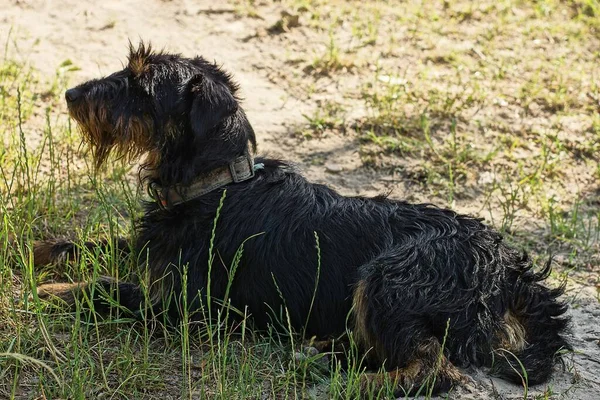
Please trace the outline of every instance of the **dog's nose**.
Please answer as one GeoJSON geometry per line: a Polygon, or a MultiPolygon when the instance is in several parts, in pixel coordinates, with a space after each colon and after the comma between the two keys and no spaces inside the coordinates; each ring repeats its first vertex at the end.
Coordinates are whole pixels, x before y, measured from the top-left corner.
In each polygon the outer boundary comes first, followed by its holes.
{"type": "Polygon", "coordinates": [[[76,101],[81,97],[82,91],[76,88],[68,89],[65,93],[65,98],[68,103],[72,103],[76,101]]]}

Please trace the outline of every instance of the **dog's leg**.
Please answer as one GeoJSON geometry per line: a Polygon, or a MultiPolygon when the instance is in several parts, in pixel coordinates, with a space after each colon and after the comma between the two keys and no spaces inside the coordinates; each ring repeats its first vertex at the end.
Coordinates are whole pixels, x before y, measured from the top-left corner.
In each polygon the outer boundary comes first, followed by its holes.
{"type": "Polygon", "coordinates": [[[100,314],[105,314],[109,311],[111,304],[127,310],[135,314],[145,307],[143,294],[138,285],[128,282],[118,281],[113,278],[103,276],[94,283],[83,282],[69,283],[55,283],[40,285],[37,290],[37,293],[40,298],[47,300],[57,300],[71,309],[78,300],[83,301],[87,301],[87,306],[100,314]]]}
{"type": "Polygon", "coordinates": [[[330,338],[319,340],[313,338],[309,340],[304,340],[302,353],[305,355],[312,355],[323,354],[334,363],[340,363],[342,368],[346,368],[348,364],[347,356],[350,349],[351,348],[348,336],[344,335],[337,338],[330,338]]]}
{"type": "Polygon", "coordinates": [[[427,315],[420,314],[423,310],[406,308],[411,304],[407,301],[403,301],[403,296],[410,296],[412,287],[403,287],[402,281],[393,276],[385,275],[390,271],[373,269],[366,278],[358,282],[354,290],[353,299],[353,335],[360,349],[366,352],[366,361],[369,366],[384,365],[389,372],[382,374],[365,374],[361,382],[362,393],[377,393],[387,384],[394,384],[395,395],[403,396],[408,394],[423,393],[435,393],[447,391],[453,386],[468,382],[467,378],[446,358],[440,340],[431,331],[427,315]]]}
{"type": "Polygon", "coordinates": [[[311,347],[315,349],[320,353],[343,352],[349,348],[349,344],[348,337],[345,335],[337,338],[315,339],[317,338],[306,339],[303,343],[304,347],[311,347]]]}
{"type": "Polygon", "coordinates": [[[469,379],[458,370],[443,354],[441,346],[438,340],[434,338],[429,338],[420,344],[409,362],[403,368],[396,368],[384,373],[366,373],[361,378],[361,390],[363,394],[380,392],[388,383],[394,386],[394,395],[401,397],[418,395],[426,395],[430,393],[447,392],[454,386],[468,383],[469,379]]]}
{"type": "Polygon", "coordinates": [[[128,240],[124,238],[116,238],[114,239],[103,239],[98,242],[89,241],[80,246],[73,242],[68,240],[58,239],[54,239],[35,242],[33,252],[35,266],[41,266],[59,263],[63,263],[67,261],[77,261],[80,257],[82,246],[92,251],[96,248],[101,248],[105,251],[114,248],[120,256],[126,256],[131,250],[128,240]]]}

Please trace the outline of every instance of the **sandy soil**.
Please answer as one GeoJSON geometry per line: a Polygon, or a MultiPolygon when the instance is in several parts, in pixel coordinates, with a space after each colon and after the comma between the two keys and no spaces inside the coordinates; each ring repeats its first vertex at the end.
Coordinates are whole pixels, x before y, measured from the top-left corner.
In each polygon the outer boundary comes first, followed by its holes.
{"type": "MultiPolygon", "coordinates": [[[[285,48],[265,48],[259,41],[247,41],[248,35],[255,31],[256,19],[236,17],[234,8],[225,2],[211,1],[106,0],[92,3],[79,0],[0,0],[0,37],[4,40],[9,34],[18,49],[16,55],[30,62],[45,75],[53,76],[58,66],[67,59],[82,69],[73,73],[71,81],[75,82],[115,71],[125,62],[128,39],[135,42],[140,38],[152,42],[155,47],[190,55],[200,54],[225,65],[241,84],[246,109],[258,135],[260,153],[297,161],[310,179],[331,185],[348,195],[370,195],[392,191],[392,197],[406,197],[403,186],[389,176],[362,167],[356,142],[341,136],[329,136],[319,140],[300,141],[292,135],[293,128],[304,121],[302,114],[315,110],[316,104],[295,97],[283,87],[275,85],[268,77],[265,53],[286,52],[285,48]],[[312,162],[317,157],[326,162],[312,162]]],[[[569,295],[572,300],[573,333],[572,338],[577,352],[568,358],[565,371],[559,371],[548,385],[530,390],[530,396],[549,388],[561,398],[588,400],[600,398],[600,306],[594,286],[570,286],[569,295]]],[[[499,398],[504,399],[523,398],[523,389],[491,378],[482,371],[472,371],[475,386],[450,394],[452,398],[475,399],[499,398]]],[[[32,128],[27,134],[33,137],[41,134],[32,128]]]]}

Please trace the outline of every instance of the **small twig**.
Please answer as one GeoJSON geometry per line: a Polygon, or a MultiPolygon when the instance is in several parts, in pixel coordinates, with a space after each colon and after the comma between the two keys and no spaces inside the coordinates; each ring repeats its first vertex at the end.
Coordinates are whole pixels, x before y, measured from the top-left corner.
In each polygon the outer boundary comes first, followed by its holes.
{"type": "Polygon", "coordinates": [[[484,61],[487,61],[487,57],[478,49],[474,47],[471,50],[479,57],[484,61]]]}
{"type": "Polygon", "coordinates": [[[232,8],[211,8],[207,9],[201,9],[197,11],[197,14],[205,14],[209,15],[220,14],[234,13],[236,9],[232,8]]]}

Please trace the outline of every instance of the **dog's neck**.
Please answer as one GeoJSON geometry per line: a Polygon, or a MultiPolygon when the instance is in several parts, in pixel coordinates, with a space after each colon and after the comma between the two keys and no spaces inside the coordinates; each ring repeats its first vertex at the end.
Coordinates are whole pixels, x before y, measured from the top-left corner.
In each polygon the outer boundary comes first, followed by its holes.
{"type": "Polygon", "coordinates": [[[170,125],[170,130],[159,136],[165,137],[165,142],[158,145],[155,151],[148,153],[142,167],[141,173],[146,177],[156,181],[162,186],[170,187],[175,185],[190,186],[198,177],[209,173],[217,168],[226,167],[238,157],[250,151],[256,151],[255,134],[242,109],[207,134],[203,135],[198,135],[185,123],[170,125]]]}
{"type": "Polygon", "coordinates": [[[159,205],[161,209],[170,209],[178,205],[198,198],[202,196],[232,183],[239,183],[253,178],[256,170],[264,168],[263,163],[255,164],[253,159],[247,151],[243,155],[238,157],[226,166],[216,168],[206,173],[201,174],[188,185],[161,186],[159,182],[150,178],[146,180],[146,187],[148,195],[159,205]]]}
{"type": "Polygon", "coordinates": [[[140,181],[142,185],[160,206],[168,208],[180,203],[196,198],[225,185],[249,179],[254,176],[254,163],[249,151],[256,151],[255,133],[241,108],[236,113],[207,133],[199,135],[185,123],[170,126],[171,132],[162,136],[169,138],[155,150],[148,153],[140,171],[140,181]]]}

